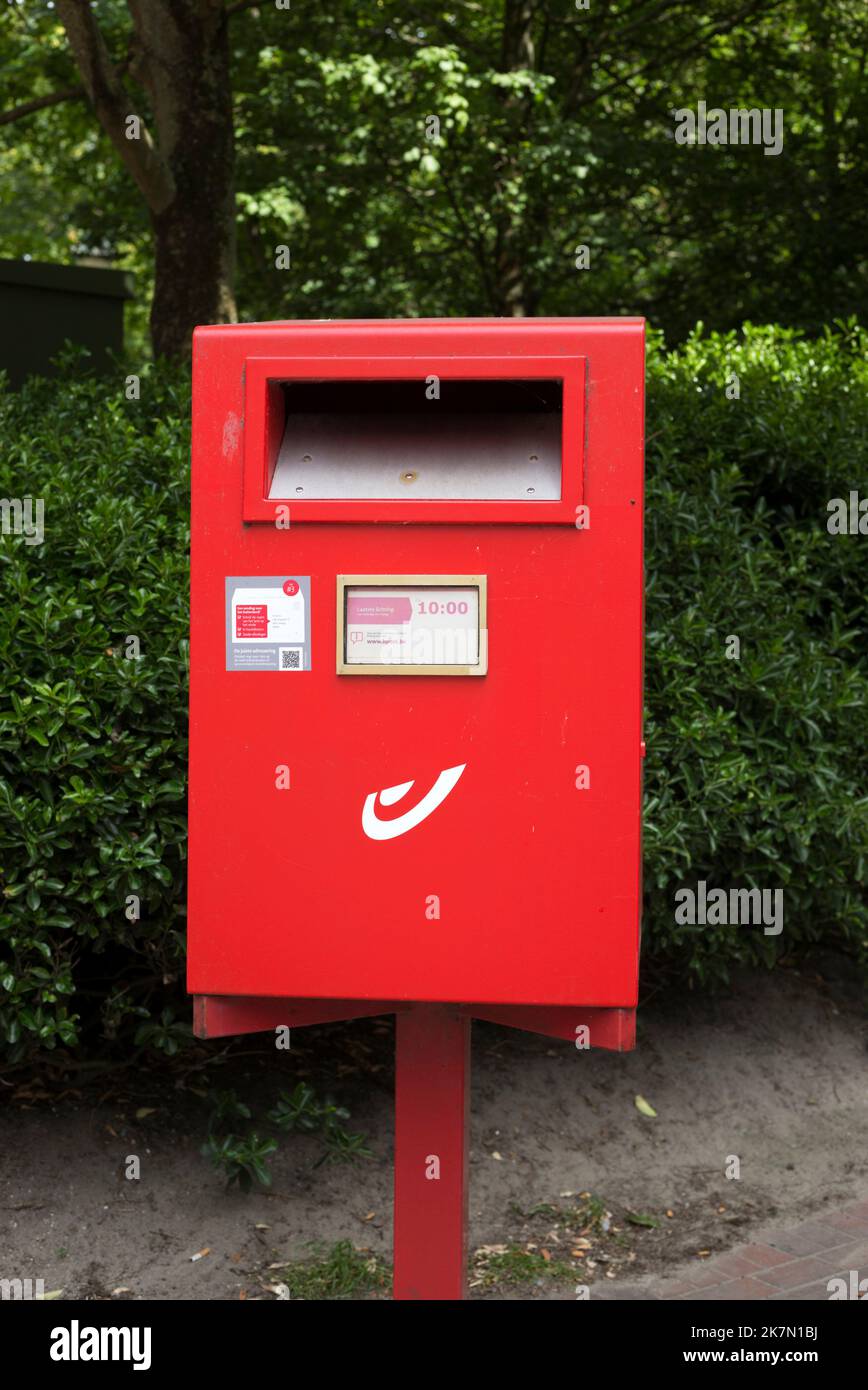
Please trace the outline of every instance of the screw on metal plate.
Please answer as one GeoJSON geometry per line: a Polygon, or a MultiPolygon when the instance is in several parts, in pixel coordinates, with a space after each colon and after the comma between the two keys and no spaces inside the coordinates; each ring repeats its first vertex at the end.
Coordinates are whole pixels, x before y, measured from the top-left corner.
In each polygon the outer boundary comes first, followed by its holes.
{"type": "MultiPolygon", "coordinates": [[[[526,489],[526,495],[535,495],[535,486],[528,486],[526,489]]],[[[528,456],[530,462],[534,463],[538,461],[538,454],[533,453],[528,456]]]]}
{"type": "Polygon", "coordinates": [[[400,481],[405,484],[409,484],[415,482],[418,476],[417,472],[413,470],[407,470],[400,475],[400,481]]]}

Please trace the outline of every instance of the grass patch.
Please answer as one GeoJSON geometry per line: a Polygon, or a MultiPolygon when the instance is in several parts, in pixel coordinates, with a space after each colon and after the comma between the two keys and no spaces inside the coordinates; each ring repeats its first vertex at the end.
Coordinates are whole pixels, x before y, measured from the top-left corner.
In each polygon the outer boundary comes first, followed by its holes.
{"type": "Polygon", "coordinates": [[[274,1278],[288,1287],[291,1299],[308,1300],[338,1300],[387,1289],[391,1279],[391,1267],[368,1249],[357,1249],[348,1239],[337,1243],[319,1260],[304,1261],[288,1265],[274,1278]]]}
{"type": "Polygon", "coordinates": [[[576,1279],[577,1266],[564,1259],[554,1257],[549,1252],[531,1251],[516,1245],[483,1246],[474,1253],[471,1263],[470,1288],[489,1288],[497,1286],[516,1286],[531,1283],[540,1279],[559,1280],[576,1279]]]}
{"type": "MultiPolygon", "coordinates": [[[[511,1246],[489,1248],[493,1250],[520,1251],[530,1258],[525,1262],[507,1258],[504,1264],[505,1273],[526,1269],[528,1280],[569,1277],[590,1284],[601,1278],[616,1278],[625,1274],[637,1258],[637,1248],[665,1223],[655,1214],[625,1210],[616,1216],[600,1197],[590,1192],[573,1193],[568,1203],[539,1203],[527,1210],[512,1202],[510,1212],[520,1221],[520,1231],[515,1233],[511,1246]]],[[[495,1270],[496,1261],[486,1267],[495,1270]]],[[[521,1282],[520,1278],[512,1277],[511,1282],[521,1282]]]]}

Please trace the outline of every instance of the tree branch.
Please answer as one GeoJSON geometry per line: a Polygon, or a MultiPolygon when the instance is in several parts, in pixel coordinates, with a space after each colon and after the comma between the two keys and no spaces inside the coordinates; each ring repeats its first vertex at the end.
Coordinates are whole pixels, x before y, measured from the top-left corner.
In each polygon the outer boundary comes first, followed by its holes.
{"type": "MultiPolygon", "coordinates": [[[[751,0],[740,12],[706,28],[683,47],[672,45],[666,51],[669,62],[680,63],[704,50],[710,39],[730,32],[741,23],[767,7],[769,11],[779,7],[783,0],[751,0]]],[[[564,113],[572,115],[584,106],[593,105],[611,92],[625,85],[629,87],[633,78],[643,75],[658,65],[662,68],[664,60],[663,52],[655,49],[649,58],[622,76],[584,98],[573,103],[572,109],[564,108],[564,113]]]]}
{"type": "MultiPolygon", "coordinates": [[[[623,86],[630,87],[632,79],[645,74],[660,65],[662,71],[667,60],[679,63],[703,50],[712,38],[730,32],[741,23],[757,14],[761,17],[779,8],[785,0],[751,0],[740,12],[725,19],[715,21],[704,29],[691,35],[684,46],[668,45],[663,50],[653,49],[650,57],[607,85],[584,97],[579,98],[579,82],[575,79],[566,95],[562,108],[564,116],[573,116],[583,107],[595,104],[605,96],[623,86]]],[[[669,12],[679,12],[683,0],[661,0],[654,17],[658,22],[669,12]]],[[[623,35],[637,27],[637,21],[612,31],[612,42],[619,45],[623,35]]],[[[596,44],[590,54],[592,61],[596,61],[601,50],[596,44]]]]}
{"type": "Polygon", "coordinates": [[[133,112],[118,70],[112,61],[87,0],[57,0],[57,8],[87,95],[99,121],[137,185],[152,213],[160,213],[171,203],[175,195],[174,180],[142,120],[139,139],[127,139],[126,120],[133,112]]]}
{"type": "Polygon", "coordinates": [[[54,106],[70,100],[84,99],[87,94],[82,86],[72,87],[29,101],[0,114],[0,125],[8,124],[24,118],[34,112],[54,106]]]}

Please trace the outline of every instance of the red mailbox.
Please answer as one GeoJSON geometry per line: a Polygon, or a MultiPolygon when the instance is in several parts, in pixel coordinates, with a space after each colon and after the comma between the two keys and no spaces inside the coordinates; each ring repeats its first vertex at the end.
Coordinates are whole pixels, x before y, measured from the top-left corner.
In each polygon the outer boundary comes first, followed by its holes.
{"type": "Polygon", "coordinates": [[[194,342],[191,626],[189,980],[201,1036],[395,1010],[407,1035],[435,1019],[444,1057],[471,1015],[502,1021],[604,1046],[632,1047],[639,943],[642,712],[643,322],[639,320],[528,320],[301,322],[199,328],[194,342]]]}

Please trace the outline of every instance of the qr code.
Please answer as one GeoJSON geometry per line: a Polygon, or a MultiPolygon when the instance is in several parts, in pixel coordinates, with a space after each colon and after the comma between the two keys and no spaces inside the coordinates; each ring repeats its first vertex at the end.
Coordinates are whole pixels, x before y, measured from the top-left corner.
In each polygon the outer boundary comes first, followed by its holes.
{"type": "Polygon", "coordinates": [[[281,671],[303,670],[303,648],[284,647],[279,649],[279,667],[281,671]]]}

